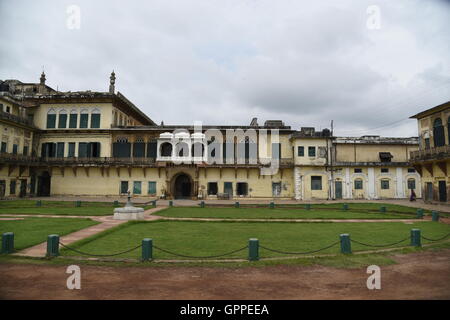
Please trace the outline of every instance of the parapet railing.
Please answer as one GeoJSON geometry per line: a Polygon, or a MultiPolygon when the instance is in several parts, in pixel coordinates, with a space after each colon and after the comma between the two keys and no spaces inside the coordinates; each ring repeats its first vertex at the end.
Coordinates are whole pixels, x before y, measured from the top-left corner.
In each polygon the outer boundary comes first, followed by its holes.
{"type": "Polygon", "coordinates": [[[34,127],[34,125],[33,123],[30,119],[8,113],[9,112],[0,111],[0,119],[5,120],[6,120],[22,124],[32,127],[34,127]]]}
{"type": "Polygon", "coordinates": [[[444,145],[446,146],[435,147],[433,148],[420,150],[416,151],[412,151],[410,154],[410,160],[429,160],[442,158],[447,157],[450,155],[450,145],[444,145]]]}

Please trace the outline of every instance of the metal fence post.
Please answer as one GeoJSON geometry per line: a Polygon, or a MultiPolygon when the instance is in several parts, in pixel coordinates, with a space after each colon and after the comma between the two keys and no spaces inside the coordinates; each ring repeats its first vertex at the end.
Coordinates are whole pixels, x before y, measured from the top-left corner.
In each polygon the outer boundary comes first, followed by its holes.
{"type": "Polygon", "coordinates": [[[344,203],[346,204],[343,204],[343,210],[346,211],[349,209],[349,208],[348,204],[344,203]]]}
{"type": "Polygon", "coordinates": [[[169,200],[169,207],[173,207],[173,200],[169,200]]]}
{"type": "Polygon", "coordinates": [[[119,206],[119,204],[118,200],[115,200],[113,204],[114,208],[115,207],[119,206]]]}
{"type": "Polygon", "coordinates": [[[59,256],[59,235],[53,234],[51,235],[49,235],[47,239],[47,252],[46,256],[49,257],[54,257],[59,256]]]}
{"type": "Polygon", "coordinates": [[[39,207],[43,206],[42,205],[42,201],[41,200],[37,200],[36,202],[36,206],[39,207]]]}
{"type": "Polygon", "coordinates": [[[421,230],[419,229],[411,229],[410,237],[411,239],[411,246],[421,247],[421,230]]]}
{"type": "Polygon", "coordinates": [[[240,204],[237,200],[235,203],[235,208],[239,208],[240,206],[240,204]]]}
{"type": "Polygon", "coordinates": [[[153,240],[149,238],[144,238],[142,241],[142,261],[148,261],[153,259],[153,240]]]}
{"type": "Polygon", "coordinates": [[[439,212],[435,211],[432,211],[432,221],[439,221],[439,212]]]}
{"type": "Polygon", "coordinates": [[[386,206],[381,206],[380,208],[380,212],[385,213],[387,212],[387,210],[386,206]]]}
{"type": "Polygon", "coordinates": [[[311,204],[305,204],[305,208],[306,210],[310,210],[311,208],[311,204]]]}
{"type": "Polygon", "coordinates": [[[424,214],[424,210],[422,209],[417,209],[416,216],[417,219],[422,219],[424,214]]]}
{"type": "Polygon", "coordinates": [[[155,207],[156,207],[156,200],[153,200],[152,202],[152,206],[155,207]]]}
{"type": "Polygon", "coordinates": [[[203,201],[200,202],[200,207],[203,208],[205,207],[205,202],[203,201]]]}
{"type": "Polygon", "coordinates": [[[351,246],[350,235],[348,234],[341,234],[340,237],[340,239],[341,253],[346,254],[350,254],[352,253],[351,246]]]}
{"type": "Polygon", "coordinates": [[[270,201],[269,207],[270,209],[274,209],[275,207],[275,205],[273,201],[271,203],[270,201]]]}
{"type": "Polygon", "coordinates": [[[2,234],[2,246],[1,253],[4,254],[9,254],[14,252],[14,233],[11,232],[7,232],[2,234]]]}
{"type": "Polygon", "coordinates": [[[81,201],[77,200],[75,203],[76,208],[77,207],[81,207],[81,201]]]}
{"type": "Polygon", "coordinates": [[[252,239],[249,239],[248,248],[248,260],[251,261],[255,261],[259,260],[259,240],[254,238],[250,238],[252,239]]]}

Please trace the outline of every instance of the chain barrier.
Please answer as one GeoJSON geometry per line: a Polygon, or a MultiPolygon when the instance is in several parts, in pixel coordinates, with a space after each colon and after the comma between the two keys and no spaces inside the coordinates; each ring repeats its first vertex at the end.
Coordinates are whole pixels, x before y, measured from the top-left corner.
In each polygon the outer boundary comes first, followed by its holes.
{"type": "Polygon", "coordinates": [[[233,254],[247,249],[249,247],[248,246],[229,252],[223,254],[212,256],[191,256],[179,254],[162,248],[155,246],[152,247],[154,248],[168,254],[180,257],[196,259],[206,259],[217,258],[233,254]]]}
{"type": "Polygon", "coordinates": [[[399,244],[405,241],[410,239],[410,237],[405,238],[397,242],[383,245],[376,245],[364,243],[351,239],[350,240],[350,241],[364,246],[373,247],[387,247],[399,244]]]}
{"type": "Polygon", "coordinates": [[[275,249],[270,248],[260,245],[260,248],[273,252],[283,254],[310,254],[319,252],[333,247],[340,243],[340,241],[338,241],[328,246],[317,250],[305,252],[293,252],[283,251],[275,249]]]}
{"type": "Polygon", "coordinates": [[[430,241],[438,241],[442,240],[446,238],[450,235],[450,233],[448,233],[448,234],[441,238],[435,239],[425,238],[427,237],[422,236],[423,239],[430,241]]]}
{"type": "Polygon", "coordinates": [[[117,256],[123,254],[128,253],[137,249],[141,247],[142,246],[141,244],[135,247],[122,252],[111,254],[92,254],[80,251],[63,244],[64,243],[59,242],[59,244],[63,247],[67,249],[83,255],[91,256],[96,257],[108,257],[117,256]]]}

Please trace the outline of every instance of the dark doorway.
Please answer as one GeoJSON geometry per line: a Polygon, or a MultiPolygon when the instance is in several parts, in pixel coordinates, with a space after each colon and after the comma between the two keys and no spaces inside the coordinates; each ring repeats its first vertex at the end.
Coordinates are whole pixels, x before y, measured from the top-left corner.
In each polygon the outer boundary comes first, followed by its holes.
{"type": "Polygon", "coordinates": [[[40,196],[50,196],[51,178],[51,177],[47,171],[44,171],[41,176],[38,177],[38,188],[37,195],[40,196]]]}
{"type": "Polygon", "coordinates": [[[439,180],[439,201],[444,202],[448,201],[447,200],[446,182],[446,181],[441,180],[440,182],[439,180]]]}
{"type": "Polygon", "coordinates": [[[21,197],[21,198],[26,196],[26,195],[27,180],[26,179],[22,179],[21,181],[20,179],[20,186],[19,197],[21,197]]]}
{"type": "Polygon", "coordinates": [[[5,180],[0,180],[0,198],[3,198],[5,196],[6,188],[6,184],[5,180]]]}
{"type": "Polygon", "coordinates": [[[340,181],[335,181],[335,198],[338,199],[342,199],[342,182],[340,181]]]}
{"type": "Polygon", "coordinates": [[[185,174],[181,174],[176,177],[176,178],[174,182],[174,198],[177,199],[186,199],[191,198],[192,194],[192,184],[191,180],[189,176],[185,174]]]}

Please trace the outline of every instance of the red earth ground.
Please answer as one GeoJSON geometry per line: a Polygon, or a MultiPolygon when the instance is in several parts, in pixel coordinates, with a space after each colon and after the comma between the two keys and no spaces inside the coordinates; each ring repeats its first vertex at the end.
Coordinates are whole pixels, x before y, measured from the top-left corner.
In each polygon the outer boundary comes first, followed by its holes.
{"type": "Polygon", "coordinates": [[[450,299],[450,249],[391,256],[398,264],[381,267],[381,290],[368,290],[366,286],[367,277],[366,268],[343,269],[323,266],[284,266],[233,268],[205,267],[184,267],[179,265],[172,267],[113,267],[81,265],[81,290],[69,290],[66,286],[66,266],[18,264],[0,264],[0,299],[7,299],[200,299],[204,300],[225,299],[243,300],[248,299],[338,299],[450,299]]]}

